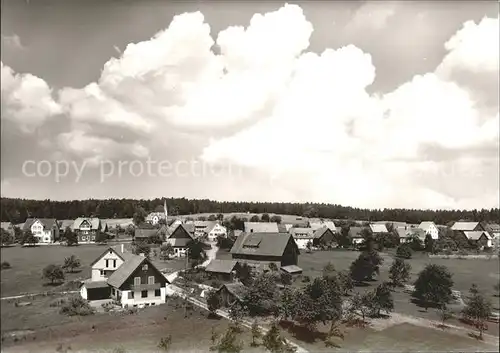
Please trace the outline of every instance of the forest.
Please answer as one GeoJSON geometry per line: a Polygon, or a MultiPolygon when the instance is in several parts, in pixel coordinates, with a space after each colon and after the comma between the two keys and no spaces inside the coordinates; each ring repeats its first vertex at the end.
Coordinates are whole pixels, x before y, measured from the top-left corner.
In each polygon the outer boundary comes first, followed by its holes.
{"type": "Polygon", "coordinates": [[[148,211],[163,211],[163,204],[166,199],[169,215],[186,215],[202,213],[261,213],[295,215],[305,217],[311,217],[365,221],[389,221],[413,223],[418,223],[422,221],[433,221],[438,224],[447,224],[448,222],[461,220],[494,222],[499,224],[500,216],[500,209],[462,210],[430,210],[408,209],[366,209],[344,206],[336,204],[315,203],[231,202],[222,202],[205,199],[165,198],[159,198],[147,200],[121,199],[110,199],[100,200],[94,199],[66,201],[20,199],[15,198],[1,198],[1,221],[16,223],[23,223],[27,217],[66,219],[73,219],[83,216],[94,216],[104,218],[132,218],[136,209],[141,207],[148,211]]]}

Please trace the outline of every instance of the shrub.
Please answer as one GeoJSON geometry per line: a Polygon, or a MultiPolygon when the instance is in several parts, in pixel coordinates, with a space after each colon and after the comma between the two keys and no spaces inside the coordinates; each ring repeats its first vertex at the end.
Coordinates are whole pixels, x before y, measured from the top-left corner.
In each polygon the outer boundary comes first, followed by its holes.
{"type": "Polygon", "coordinates": [[[49,304],[50,307],[58,307],[63,306],[66,302],[66,300],[64,299],[59,299],[54,301],[49,304]]]}
{"type": "Polygon", "coordinates": [[[63,305],[60,310],[60,313],[70,316],[86,316],[94,314],[94,309],[90,306],[88,302],[82,298],[78,297],[73,297],[68,300],[68,302],[63,305]]]}
{"type": "Polygon", "coordinates": [[[4,269],[10,269],[11,267],[10,263],[6,261],[4,261],[1,263],[1,267],[2,271],[4,269]]]}
{"type": "Polygon", "coordinates": [[[307,283],[311,281],[311,278],[308,276],[304,276],[302,280],[303,283],[307,283]]]}
{"type": "Polygon", "coordinates": [[[405,244],[400,244],[402,245],[398,246],[396,253],[396,256],[405,259],[410,259],[412,255],[412,251],[409,245],[405,244]]]}
{"type": "Polygon", "coordinates": [[[166,337],[161,338],[159,344],[158,343],[158,348],[163,349],[161,350],[167,351],[170,347],[172,341],[172,337],[173,336],[169,335],[166,337]]]}

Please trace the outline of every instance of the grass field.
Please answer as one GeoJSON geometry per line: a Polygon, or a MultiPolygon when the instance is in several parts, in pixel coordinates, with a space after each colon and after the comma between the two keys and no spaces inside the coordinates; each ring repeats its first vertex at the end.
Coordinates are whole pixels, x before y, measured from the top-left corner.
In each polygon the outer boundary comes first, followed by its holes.
{"type": "MultiPolygon", "coordinates": [[[[172,335],[172,345],[170,351],[207,352],[211,344],[210,339],[212,327],[221,334],[227,327],[228,322],[224,320],[207,319],[207,311],[195,308],[187,318],[184,317],[184,310],[176,299],[169,300],[168,304],[158,307],[146,308],[133,315],[105,313],[84,317],[68,317],[58,313],[59,308],[48,306],[56,297],[46,297],[35,300],[31,306],[21,307],[15,307],[13,302],[2,302],[2,337],[6,337],[2,345],[2,352],[54,352],[58,344],[71,347],[71,352],[84,351],[102,352],[106,351],[111,352],[118,347],[123,347],[128,352],[158,352],[157,344],[162,337],[172,335]],[[19,334],[21,330],[26,338],[15,342],[10,335],[14,332],[19,334]]],[[[247,347],[250,338],[248,333],[244,332],[242,336],[247,347]]],[[[248,349],[244,352],[257,352],[260,350],[248,349]]]]}
{"type": "MultiPolygon", "coordinates": [[[[19,247],[21,246],[10,247],[1,249],[1,255],[2,261],[6,261],[10,263],[13,268],[6,270],[2,270],[1,277],[1,297],[13,296],[25,293],[37,293],[52,290],[58,290],[58,287],[48,286],[45,280],[41,278],[43,268],[50,264],[62,264],[65,257],[74,255],[80,259],[82,267],[75,273],[67,273],[65,281],[86,279],[91,277],[91,270],[89,266],[108,246],[90,244],[88,245],[80,245],[75,247],[55,246],[19,247]]],[[[185,262],[181,260],[170,260],[166,262],[153,258],[153,263],[160,269],[167,268],[173,271],[182,268],[185,262]]],[[[130,244],[125,244],[126,248],[130,249],[130,244]]],[[[120,245],[114,245],[115,249],[119,249],[120,245]]]]}

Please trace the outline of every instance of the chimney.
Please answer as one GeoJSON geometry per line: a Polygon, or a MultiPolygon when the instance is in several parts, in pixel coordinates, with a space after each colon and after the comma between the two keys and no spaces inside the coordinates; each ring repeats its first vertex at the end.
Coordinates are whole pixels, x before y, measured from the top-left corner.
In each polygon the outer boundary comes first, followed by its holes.
{"type": "Polygon", "coordinates": [[[123,255],[124,251],[124,244],[121,244],[121,252],[123,255]]]}
{"type": "Polygon", "coordinates": [[[145,254],[143,253],[139,253],[139,256],[144,257],[145,257],[145,254]]]}

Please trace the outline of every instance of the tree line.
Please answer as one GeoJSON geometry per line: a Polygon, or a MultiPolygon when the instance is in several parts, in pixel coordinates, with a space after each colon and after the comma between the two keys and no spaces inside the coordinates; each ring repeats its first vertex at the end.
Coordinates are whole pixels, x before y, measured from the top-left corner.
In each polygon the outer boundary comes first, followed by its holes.
{"type": "MultiPolygon", "coordinates": [[[[445,224],[451,221],[462,220],[499,222],[500,216],[500,209],[448,210],[389,209],[364,209],[333,204],[317,203],[225,202],[203,199],[167,198],[166,201],[168,209],[170,215],[185,215],[201,213],[228,213],[232,212],[245,213],[270,213],[334,219],[348,219],[368,221],[388,220],[411,223],[417,223],[427,220],[431,220],[439,224],[445,224]]],[[[94,199],[66,201],[20,199],[16,198],[1,198],[1,220],[16,223],[22,223],[29,217],[65,219],[74,219],[78,217],[94,215],[103,218],[131,218],[137,208],[141,207],[148,211],[163,211],[164,198],[159,198],[147,200],[121,199],[112,199],[100,200],[94,199]]]]}

